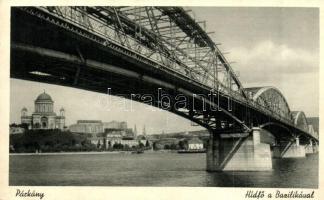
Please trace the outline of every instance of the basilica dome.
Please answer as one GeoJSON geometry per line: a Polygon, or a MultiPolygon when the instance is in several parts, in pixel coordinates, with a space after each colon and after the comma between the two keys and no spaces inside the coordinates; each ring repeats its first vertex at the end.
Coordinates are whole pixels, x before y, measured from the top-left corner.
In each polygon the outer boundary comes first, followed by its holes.
{"type": "Polygon", "coordinates": [[[39,95],[38,96],[35,101],[35,112],[38,113],[49,113],[53,114],[53,110],[54,102],[51,97],[51,96],[46,93],[45,94],[45,91],[39,95]]]}
{"type": "Polygon", "coordinates": [[[21,111],[21,123],[23,124],[27,124],[29,129],[58,129],[63,130],[65,126],[65,111],[62,107],[60,110],[60,116],[57,116],[53,109],[54,107],[54,102],[50,95],[45,92],[45,89],[44,92],[38,95],[34,102],[35,108],[34,112],[32,113],[33,114],[28,116],[27,113],[28,112],[27,108],[23,108],[21,111]]]}
{"type": "Polygon", "coordinates": [[[53,102],[52,98],[51,97],[51,96],[44,92],[42,93],[37,97],[36,102],[40,101],[45,102],[43,101],[53,102]]]}

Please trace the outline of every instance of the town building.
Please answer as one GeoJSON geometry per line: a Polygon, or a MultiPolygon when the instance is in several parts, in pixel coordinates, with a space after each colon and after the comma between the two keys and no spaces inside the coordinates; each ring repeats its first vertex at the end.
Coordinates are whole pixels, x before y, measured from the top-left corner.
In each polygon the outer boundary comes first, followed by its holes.
{"type": "Polygon", "coordinates": [[[69,127],[70,132],[74,133],[78,133],[89,134],[90,139],[91,143],[100,146],[105,146],[107,149],[112,147],[116,144],[120,144],[124,146],[132,147],[137,146],[141,143],[146,144],[147,139],[142,137],[137,139],[135,133],[131,128],[127,128],[127,122],[121,121],[123,122],[115,121],[107,122],[103,122],[100,120],[78,120],[77,123],[70,126],[69,127]]]}
{"type": "Polygon", "coordinates": [[[107,135],[106,140],[106,144],[107,144],[106,148],[108,148],[112,147],[116,144],[120,144],[124,146],[124,147],[128,146],[130,148],[134,147],[138,147],[140,144],[141,142],[145,147],[147,140],[142,140],[131,138],[123,137],[120,135],[117,137],[112,137],[107,135]]]}
{"type": "Polygon", "coordinates": [[[134,147],[138,147],[141,143],[145,146],[148,140],[145,137],[141,135],[141,136],[136,137],[135,134],[132,129],[125,128],[127,129],[107,129],[105,130],[107,134],[106,135],[106,142],[107,146],[105,147],[109,148],[113,147],[116,144],[120,144],[124,146],[128,146],[129,148],[134,147]]]}
{"type": "Polygon", "coordinates": [[[112,120],[114,121],[107,122],[103,122],[102,125],[103,126],[103,130],[108,129],[121,129],[123,130],[127,129],[127,122],[123,121],[122,122],[116,121],[112,120]]]}
{"type": "Polygon", "coordinates": [[[200,150],[204,148],[203,145],[203,143],[200,139],[196,138],[192,138],[192,139],[188,141],[188,149],[191,150],[200,150]]]}
{"type": "Polygon", "coordinates": [[[151,144],[147,138],[147,137],[143,135],[140,135],[135,138],[139,141],[137,142],[144,144],[145,146],[148,141],[150,146],[151,144]]]}
{"type": "Polygon", "coordinates": [[[129,145],[127,147],[138,146],[138,142],[139,141],[135,140],[134,135],[132,131],[132,129],[106,129],[106,140],[107,148],[111,147],[115,144],[129,145]]]}
{"type": "Polygon", "coordinates": [[[174,138],[161,138],[159,139],[154,141],[154,143],[151,139],[152,144],[156,150],[167,149],[171,147],[171,146],[176,147],[179,143],[180,139],[174,138]]]}
{"type": "Polygon", "coordinates": [[[105,140],[106,138],[106,144],[107,144],[106,148],[114,147],[112,146],[115,144],[120,144],[123,137],[123,133],[119,131],[112,131],[107,134],[105,140]]]}
{"type": "Polygon", "coordinates": [[[91,144],[97,145],[95,146],[98,148],[102,148],[105,144],[105,139],[104,137],[100,137],[94,136],[95,137],[91,137],[90,140],[91,144]]]}
{"type": "Polygon", "coordinates": [[[135,147],[139,146],[139,141],[132,139],[123,138],[120,142],[120,144],[123,144],[121,145],[126,146],[127,145],[129,147],[135,147]]]}
{"type": "Polygon", "coordinates": [[[28,110],[24,107],[21,111],[21,124],[26,124],[29,130],[30,129],[59,129],[63,130],[65,125],[65,112],[64,108],[60,108],[60,114],[58,117],[54,111],[54,102],[51,97],[51,96],[46,93],[45,94],[45,91],[37,97],[34,103],[35,105],[35,109],[32,115],[28,115],[28,110]]]}
{"type": "Polygon", "coordinates": [[[123,135],[126,135],[127,129],[127,122],[121,122],[115,121],[107,122],[103,122],[100,120],[78,120],[76,124],[73,124],[69,126],[70,133],[71,132],[76,133],[80,133],[89,134],[93,135],[93,137],[100,133],[107,133],[110,131],[119,131],[123,132],[123,135]]]}
{"type": "Polygon", "coordinates": [[[102,122],[101,120],[78,120],[76,124],[70,125],[69,128],[70,132],[77,133],[85,133],[90,134],[94,136],[99,133],[103,133],[103,129],[102,122]]]}

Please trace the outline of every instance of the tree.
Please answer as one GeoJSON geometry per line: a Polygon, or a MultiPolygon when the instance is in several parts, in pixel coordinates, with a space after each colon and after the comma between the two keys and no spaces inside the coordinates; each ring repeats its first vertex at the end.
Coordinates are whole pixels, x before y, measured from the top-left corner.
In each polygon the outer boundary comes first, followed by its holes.
{"type": "Polygon", "coordinates": [[[185,149],[185,142],[182,140],[180,140],[178,144],[180,149],[185,149]]]}
{"type": "Polygon", "coordinates": [[[13,123],[8,126],[10,127],[17,127],[17,124],[15,123],[13,123]]]}
{"type": "Polygon", "coordinates": [[[145,145],[141,142],[139,142],[139,148],[143,148],[144,146],[145,145]]]}
{"type": "Polygon", "coordinates": [[[26,129],[24,130],[28,130],[28,124],[24,123],[23,122],[20,126],[20,127],[26,129]]]}
{"type": "Polygon", "coordinates": [[[147,139],[146,142],[145,146],[147,147],[150,147],[149,141],[147,139]]]}
{"type": "Polygon", "coordinates": [[[177,145],[173,143],[170,145],[170,149],[173,150],[177,149],[177,145]]]}
{"type": "Polygon", "coordinates": [[[119,146],[118,143],[114,143],[113,148],[114,149],[118,149],[119,146]]]}
{"type": "Polygon", "coordinates": [[[119,143],[115,143],[113,146],[114,149],[123,149],[124,146],[123,145],[119,143]]]}
{"type": "Polygon", "coordinates": [[[97,146],[98,150],[101,146],[101,144],[100,140],[98,140],[96,148],[97,146]]]}

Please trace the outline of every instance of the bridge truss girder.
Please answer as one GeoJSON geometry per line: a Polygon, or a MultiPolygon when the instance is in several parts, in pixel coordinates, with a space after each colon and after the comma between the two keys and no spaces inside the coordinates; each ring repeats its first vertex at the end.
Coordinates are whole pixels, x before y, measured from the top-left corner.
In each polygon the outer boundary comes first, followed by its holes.
{"type": "MultiPolygon", "coordinates": [[[[136,15],[132,18],[125,8],[109,7],[32,7],[24,7],[20,10],[65,30],[70,33],[76,34],[72,37],[79,37],[80,41],[88,43],[91,41],[95,43],[99,49],[112,52],[120,55],[123,60],[134,60],[136,65],[155,67],[155,71],[162,70],[168,71],[181,78],[191,84],[190,87],[198,86],[205,89],[225,96],[233,100],[237,106],[233,106],[233,113],[224,111],[220,112],[226,115],[217,115],[212,111],[205,112],[189,110],[174,110],[173,112],[188,118],[207,128],[216,129],[225,125],[232,128],[240,126],[243,131],[249,130],[253,125],[257,125],[274,120],[292,127],[289,120],[273,114],[271,108],[263,107],[254,102],[250,98],[245,96],[245,91],[216,45],[211,47],[205,32],[193,34],[191,30],[176,25],[180,23],[175,21],[173,14],[185,11],[177,8],[165,11],[160,8],[151,7],[135,8],[140,10],[141,15],[136,15]],[[140,26],[138,21],[145,19],[147,23],[140,26]],[[204,54],[202,58],[197,56],[197,52],[204,54]],[[170,33],[161,31],[167,29],[170,33]],[[165,21],[165,23],[158,22],[158,20],[165,21]]],[[[98,91],[97,87],[106,87],[107,81],[102,77],[91,77],[87,74],[82,72],[82,66],[87,66],[88,55],[83,55],[76,43],[72,53],[77,55],[76,62],[78,67],[72,76],[72,83],[74,87],[98,91]],[[89,88],[86,84],[93,85],[89,88]]],[[[49,78],[55,78],[55,84],[69,85],[67,74],[61,75],[55,70],[49,72],[50,77],[38,77],[34,76],[30,79],[50,82],[49,78]]],[[[187,23],[196,26],[183,13],[181,15],[187,23]]],[[[50,69],[42,68],[44,74],[50,69]]],[[[143,73],[137,78],[144,78],[143,73]]],[[[67,49],[57,49],[63,51],[67,49]]],[[[129,71],[129,75],[134,74],[129,71]]]]}
{"type": "Polygon", "coordinates": [[[216,90],[229,95],[234,94],[240,98],[245,99],[245,94],[244,89],[232,69],[229,63],[208,35],[195,20],[190,17],[183,8],[175,7],[41,7],[42,10],[56,16],[75,24],[85,29],[98,33],[106,39],[106,43],[115,43],[128,50],[134,52],[159,64],[159,67],[165,67],[171,69],[188,77],[201,84],[206,85],[216,90]]]}

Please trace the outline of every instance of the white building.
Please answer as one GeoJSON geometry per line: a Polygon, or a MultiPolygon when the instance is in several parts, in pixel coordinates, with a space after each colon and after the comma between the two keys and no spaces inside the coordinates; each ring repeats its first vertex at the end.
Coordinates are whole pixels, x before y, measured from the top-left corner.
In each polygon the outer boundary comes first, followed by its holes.
{"type": "Polygon", "coordinates": [[[115,134],[113,135],[107,135],[106,140],[106,148],[113,147],[115,143],[116,144],[122,144],[124,146],[126,145],[131,148],[132,147],[137,147],[141,142],[145,147],[147,140],[139,140],[131,138],[123,138],[123,137],[120,133],[119,135],[115,134]]]}
{"type": "Polygon", "coordinates": [[[199,150],[203,149],[203,143],[200,139],[196,138],[194,138],[188,141],[188,149],[191,150],[199,150]]]}

